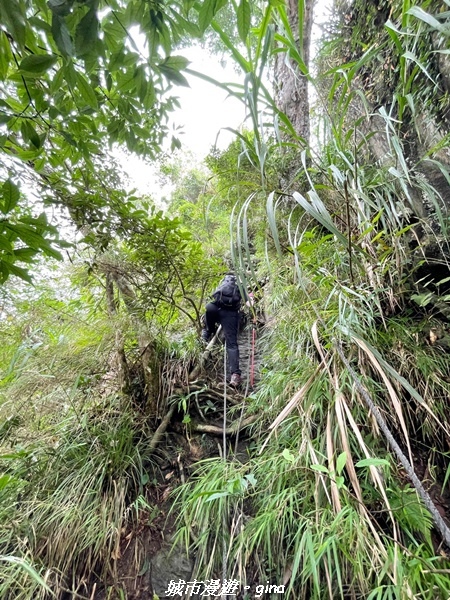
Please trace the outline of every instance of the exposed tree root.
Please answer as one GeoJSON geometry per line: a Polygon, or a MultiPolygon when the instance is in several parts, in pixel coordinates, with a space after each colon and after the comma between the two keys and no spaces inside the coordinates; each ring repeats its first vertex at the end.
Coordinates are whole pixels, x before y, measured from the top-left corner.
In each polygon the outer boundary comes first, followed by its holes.
{"type": "Polygon", "coordinates": [[[217,341],[218,341],[221,330],[221,326],[219,326],[215,334],[206,347],[204,351],[198,364],[189,375],[189,381],[195,381],[198,377],[202,371],[208,359],[212,352],[212,350],[217,341]]]}
{"type": "Polygon", "coordinates": [[[168,426],[175,411],[176,406],[172,405],[160,424],[156,430],[150,442],[149,447],[150,451],[154,450],[160,441],[168,426]]]}

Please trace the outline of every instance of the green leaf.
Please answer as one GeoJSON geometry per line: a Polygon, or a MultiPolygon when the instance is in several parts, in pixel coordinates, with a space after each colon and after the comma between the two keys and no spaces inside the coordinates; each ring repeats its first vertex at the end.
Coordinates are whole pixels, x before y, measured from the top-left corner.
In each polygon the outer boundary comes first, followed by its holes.
{"type": "Polygon", "coordinates": [[[19,200],[20,196],[20,191],[17,185],[10,180],[12,179],[7,179],[4,183],[2,187],[2,201],[3,199],[1,210],[4,214],[8,214],[17,204],[19,200]]]}
{"type": "Polygon", "coordinates": [[[182,56],[169,56],[160,64],[173,69],[179,71],[186,68],[190,63],[188,59],[182,56]]]}
{"type": "Polygon", "coordinates": [[[311,464],[311,469],[315,471],[327,474],[329,474],[329,470],[324,466],[319,464],[313,464],[312,466],[311,464]]]}
{"type": "Polygon", "coordinates": [[[26,27],[25,15],[23,13],[19,4],[18,0],[2,0],[0,3],[0,19],[3,24],[6,25],[6,29],[15,41],[22,47],[25,45],[26,27]]]}
{"type": "MultiPolygon", "coordinates": [[[[17,266],[13,264],[6,264],[6,268],[12,276],[13,275],[14,275],[25,281],[29,283],[32,283],[32,279],[27,270],[23,268],[17,266]]],[[[4,267],[5,266],[5,262],[3,262],[4,267]]]]}
{"type": "Polygon", "coordinates": [[[11,556],[0,556],[0,561],[3,561],[19,565],[23,570],[27,572],[32,579],[36,581],[39,585],[53,595],[53,593],[46,583],[32,566],[23,559],[19,557],[11,556]]]}
{"type": "Polygon", "coordinates": [[[206,502],[210,502],[217,499],[225,497],[230,495],[231,494],[227,491],[223,492],[219,492],[213,493],[207,497],[206,502]]]}
{"type": "Polygon", "coordinates": [[[51,29],[53,37],[57,47],[64,56],[73,56],[74,52],[73,42],[68,29],[65,21],[62,17],[55,13],[54,13],[52,17],[52,25],[51,29]]]}
{"type": "Polygon", "coordinates": [[[0,490],[6,487],[10,482],[14,482],[15,480],[12,476],[8,475],[5,474],[5,475],[0,476],[0,490]]]}
{"type": "Polygon", "coordinates": [[[181,143],[181,142],[178,137],[172,136],[171,143],[171,151],[173,151],[176,149],[181,149],[182,144],[181,143]]]}
{"type": "Polygon", "coordinates": [[[421,307],[424,307],[428,305],[431,301],[433,297],[433,295],[430,291],[429,293],[419,294],[415,294],[411,295],[410,299],[414,301],[415,303],[421,307]]]}
{"type": "Polygon", "coordinates": [[[123,22],[126,26],[138,24],[142,23],[145,15],[145,3],[140,0],[129,0],[123,18],[123,22]]]}
{"type": "Polygon", "coordinates": [[[147,86],[148,88],[147,80],[147,76],[144,65],[140,65],[135,69],[134,77],[136,88],[137,93],[140,101],[143,101],[147,93],[147,86]]]}
{"type": "Polygon", "coordinates": [[[255,477],[253,473],[248,473],[250,474],[245,475],[245,478],[251,486],[256,486],[257,483],[257,479],[255,477]]]}
{"type": "Polygon", "coordinates": [[[13,254],[13,245],[9,239],[7,239],[4,233],[0,233],[0,250],[4,255],[7,254],[13,254]]]}
{"type": "Polygon", "coordinates": [[[286,448],[285,448],[282,453],[283,458],[287,461],[291,463],[294,463],[295,461],[295,456],[286,448]]]}
{"type": "Polygon", "coordinates": [[[46,54],[33,54],[24,58],[21,62],[19,66],[20,70],[29,72],[34,73],[42,73],[46,71],[52,67],[57,61],[57,56],[46,54]]]}
{"type": "Polygon", "coordinates": [[[226,5],[226,0],[205,0],[199,11],[199,26],[202,33],[204,33],[207,28],[211,23],[214,17],[221,8],[226,5]]]}
{"type": "Polygon", "coordinates": [[[21,262],[24,262],[29,263],[33,262],[33,258],[38,254],[38,250],[30,248],[21,248],[14,250],[14,255],[15,259],[21,262]]]}
{"type": "Polygon", "coordinates": [[[41,141],[40,137],[34,128],[29,119],[22,119],[21,130],[22,136],[25,141],[30,141],[35,148],[41,148],[41,141]]]}
{"type": "Polygon", "coordinates": [[[47,4],[54,14],[58,15],[63,16],[70,14],[73,2],[73,0],[48,0],[47,4]]]}
{"type": "Polygon", "coordinates": [[[335,478],[335,482],[338,489],[341,489],[344,485],[345,481],[344,477],[340,476],[338,476],[335,478]]]}
{"type": "Polygon", "coordinates": [[[149,569],[151,564],[149,560],[150,559],[145,559],[143,566],[137,574],[138,577],[140,577],[147,573],[149,569]]]}
{"type": "Polygon", "coordinates": [[[99,24],[96,10],[93,6],[80,21],[77,26],[75,34],[75,47],[77,56],[83,56],[89,53],[93,48],[98,38],[98,28],[99,24]]]}
{"type": "Polygon", "coordinates": [[[1,112],[0,113],[0,124],[7,124],[12,119],[11,115],[5,114],[1,112]]]}
{"type": "Polygon", "coordinates": [[[185,77],[179,71],[161,64],[159,67],[160,70],[163,74],[170,82],[186,87],[190,87],[189,83],[185,77]]]}
{"type": "Polygon", "coordinates": [[[374,458],[370,458],[366,459],[363,459],[359,461],[354,465],[357,467],[361,467],[380,466],[389,466],[389,461],[385,460],[386,459],[374,458]]]}
{"type": "Polygon", "coordinates": [[[423,63],[411,52],[410,51],[406,51],[403,55],[403,57],[414,62],[423,72],[430,80],[434,85],[438,85],[437,84],[425,67],[423,63]]]}
{"type": "Polygon", "coordinates": [[[77,72],[76,74],[77,84],[78,89],[84,101],[90,106],[95,109],[99,108],[98,107],[98,103],[96,95],[92,87],[87,80],[81,73],[77,72]]]}
{"type": "Polygon", "coordinates": [[[336,464],[336,472],[337,472],[339,476],[342,472],[345,466],[347,459],[347,452],[343,452],[338,456],[336,464]]]}
{"type": "Polygon", "coordinates": [[[278,228],[276,223],[276,219],[274,201],[274,192],[271,192],[267,198],[266,209],[267,216],[274,243],[277,251],[280,256],[282,255],[281,245],[280,245],[278,233],[278,228]]]}
{"type": "Polygon", "coordinates": [[[6,78],[8,72],[9,66],[12,61],[12,54],[9,41],[4,31],[0,31],[0,79],[6,78]]]}
{"type": "Polygon", "coordinates": [[[241,39],[245,43],[247,38],[250,27],[251,19],[251,12],[250,5],[248,0],[241,0],[237,10],[237,22],[238,32],[241,39]]]}
{"type": "Polygon", "coordinates": [[[314,218],[336,236],[345,247],[349,243],[346,238],[339,230],[334,223],[327,209],[314,190],[308,191],[309,201],[297,192],[293,192],[293,198],[308,214],[314,218]]]}
{"type": "Polygon", "coordinates": [[[420,20],[426,23],[435,29],[448,36],[450,32],[449,28],[441,23],[433,16],[426,12],[418,6],[413,6],[405,13],[414,16],[420,20]]]}

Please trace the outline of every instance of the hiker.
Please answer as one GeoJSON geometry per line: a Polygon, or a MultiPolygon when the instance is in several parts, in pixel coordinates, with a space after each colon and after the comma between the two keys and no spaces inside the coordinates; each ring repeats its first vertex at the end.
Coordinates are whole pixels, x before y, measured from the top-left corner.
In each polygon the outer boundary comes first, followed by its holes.
{"type": "MultiPolygon", "coordinates": [[[[239,325],[239,311],[242,299],[236,276],[232,273],[228,273],[224,278],[212,295],[214,299],[206,305],[205,322],[205,327],[202,331],[202,339],[207,343],[215,332],[217,325],[221,325],[223,330],[225,339],[228,363],[231,373],[230,385],[235,388],[239,387],[241,380],[241,371],[239,367],[239,349],[237,340],[239,325]]],[[[252,302],[252,295],[249,293],[247,302],[252,302]]]]}

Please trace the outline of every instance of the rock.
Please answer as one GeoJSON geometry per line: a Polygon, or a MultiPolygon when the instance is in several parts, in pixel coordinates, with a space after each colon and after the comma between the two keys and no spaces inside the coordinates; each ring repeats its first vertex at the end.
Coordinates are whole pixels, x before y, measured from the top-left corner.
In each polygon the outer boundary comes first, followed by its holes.
{"type": "Polygon", "coordinates": [[[152,559],[152,585],[154,594],[158,596],[161,600],[167,597],[165,593],[168,588],[170,580],[178,582],[180,580],[190,581],[193,569],[193,561],[187,555],[184,548],[180,545],[173,547],[169,544],[165,544],[152,559]]]}

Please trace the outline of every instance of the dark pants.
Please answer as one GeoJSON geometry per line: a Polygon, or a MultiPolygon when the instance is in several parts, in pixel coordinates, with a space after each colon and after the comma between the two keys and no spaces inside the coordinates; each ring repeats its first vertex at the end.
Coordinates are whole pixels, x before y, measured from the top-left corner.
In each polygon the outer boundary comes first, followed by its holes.
{"type": "Polygon", "coordinates": [[[211,334],[215,333],[216,325],[220,324],[223,330],[226,344],[227,356],[228,363],[231,373],[241,374],[239,367],[239,350],[237,341],[239,321],[239,312],[235,310],[220,308],[214,303],[207,303],[205,316],[206,324],[206,328],[211,334]]]}

